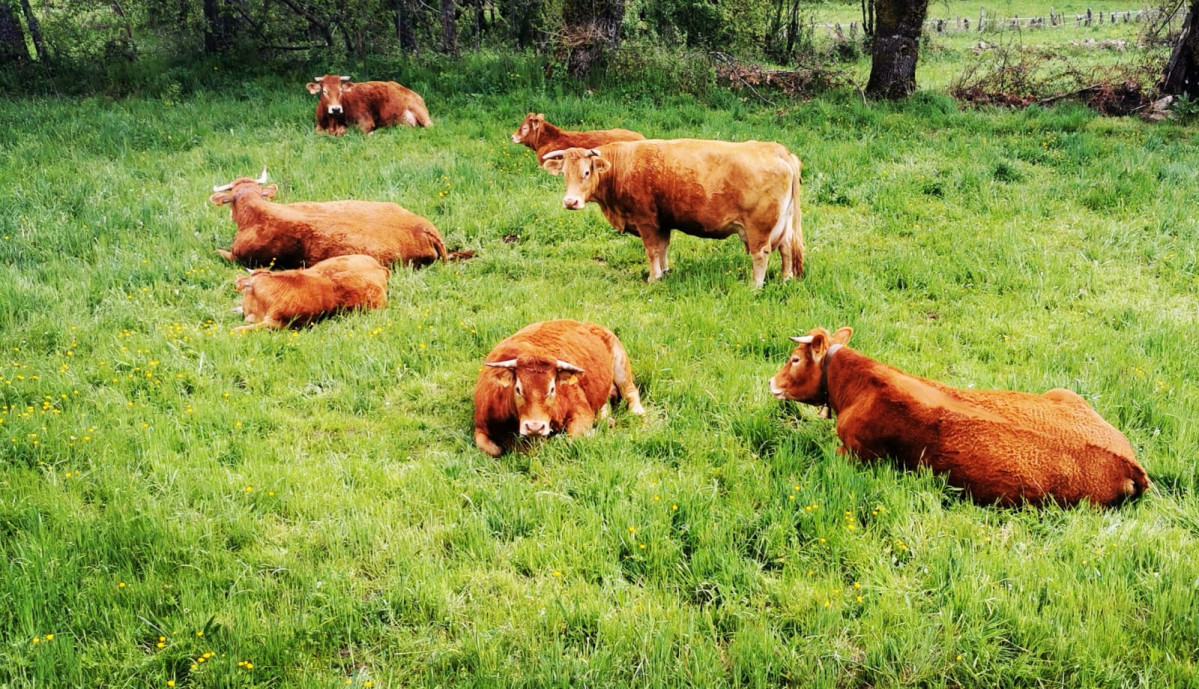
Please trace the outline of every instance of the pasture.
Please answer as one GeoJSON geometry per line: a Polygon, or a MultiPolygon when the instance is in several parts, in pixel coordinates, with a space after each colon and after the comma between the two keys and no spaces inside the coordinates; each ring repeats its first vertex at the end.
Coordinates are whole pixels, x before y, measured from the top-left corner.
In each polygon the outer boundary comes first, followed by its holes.
{"type": "Polygon", "coordinates": [[[591,686],[1194,686],[1199,683],[1199,425],[1197,151],[1194,127],[1102,118],[1084,110],[962,111],[938,93],[868,107],[852,92],[771,107],[720,90],[707,97],[568,90],[544,83],[521,60],[468,61],[462,65],[392,73],[424,96],[437,126],[334,138],[314,135],[307,75],[249,78],[226,90],[123,99],[8,98],[0,106],[0,501],[0,686],[208,687],[591,686]],[[1156,490],[1122,509],[996,509],[972,505],[934,476],[840,457],[832,424],[810,408],[773,400],[766,385],[799,334],[815,326],[854,326],[853,347],[878,360],[961,387],[1078,391],[1131,440],[1156,490]],[[752,290],[743,246],[674,235],[671,275],[651,285],[640,241],[614,233],[595,207],[565,212],[562,183],[507,138],[529,110],[568,128],[629,127],[650,136],[778,140],[803,159],[807,277],[781,285],[774,255],[764,290],[752,290]],[[237,268],[216,256],[235,232],[227,209],[208,204],[209,189],[268,165],[281,201],[355,199],[394,201],[436,223],[451,249],[476,249],[475,260],[392,272],[387,309],[335,318],[304,330],[234,334],[237,268]],[[482,358],[496,342],[532,321],[560,317],[593,320],[614,329],[627,347],[648,414],[642,421],[622,407],[588,439],[555,439],[492,460],[472,444],[471,393],[482,358]]]}

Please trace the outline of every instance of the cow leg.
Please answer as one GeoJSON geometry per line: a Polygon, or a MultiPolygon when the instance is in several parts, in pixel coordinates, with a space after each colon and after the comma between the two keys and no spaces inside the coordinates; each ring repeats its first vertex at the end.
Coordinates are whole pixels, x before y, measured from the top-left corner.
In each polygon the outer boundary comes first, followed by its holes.
{"type": "Polygon", "coordinates": [[[375,130],[375,122],[373,118],[368,115],[359,121],[359,125],[361,130],[364,134],[369,135],[375,130]]]}
{"type": "Polygon", "coordinates": [[[793,250],[789,235],[786,235],[780,243],[778,248],[782,261],[782,268],[781,277],[784,282],[790,280],[794,277],[793,262],[793,250]]]}
{"type": "Polygon", "coordinates": [[[664,236],[659,232],[651,229],[639,228],[649,263],[649,281],[653,282],[662,278],[664,257],[669,243],[669,233],[664,236]]]}
{"type": "Polygon", "coordinates": [[[406,109],[403,114],[402,118],[405,123],[410,126],[415,127],[420,125],[418,119],[411,109],[406,109]]]}
{"type": "Polygon", "coordinates": [[[504,451],[503,447],[492,440],[483,429],[476,428],[474,434],[474,440],[478,448],[485,453],[493,457],[499,457],[504,451]]]}
{"type": "Polygon", "coordinates": [[[769,244],[759,248],[751,253],[753,265],[753,281],[755,288],[763,288],[769,256],[772,253],[769,244]]]}
{"type": "Polygon", "coordinates": [[[621,342],[613,336],[610,349],[614,359],[613,370],[613,378],[615,386],[619,389],[627,404],[630,412],[637,415],[643,415],[645,411],[641,403],[639,392],[634,383],[633,374],[628,356],[621,342]]]}
{"type": "Polygon", "coordinates": [[[215,251],[223,258],[228,261],[232,262],[236,262],[233,254],[229,251],[221,249],[215,251]]]}
{"type": "Polygon", "coordinates": [[[592,433],[594,429],[595,415],[589,409],[583,408],[574,414],[570,419],[564,431],[572,438],[592,433]]]}

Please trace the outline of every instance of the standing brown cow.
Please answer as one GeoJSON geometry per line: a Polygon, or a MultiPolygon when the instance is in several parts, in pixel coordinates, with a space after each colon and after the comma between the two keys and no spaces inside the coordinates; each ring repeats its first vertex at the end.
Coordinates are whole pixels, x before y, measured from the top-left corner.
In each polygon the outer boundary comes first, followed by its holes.
{"type": "Polygon", "coordinates": [[[681,139],[613,143],[590,149],[575,148],[550,152],[543,157],[547,171],[564,175],[566,184],[565,208],[580,211],[589,200],[598,203],[607,220],[618,231],[628,231],[641,237],[650,263],[649,280],[658,280],[669,267],[667,253],[673,229],[698,237],[722,239],[737,233],[753,260],[753,285],[763,286],[768,258],[776,249],[782,255],[782,280],[803,274],[803,241],[801,221],[801,163],[781,144],[751,141],[738,143],[705,140],[681,139]]]}
{"type": "Polygon", "coordinates": [[[609,412],[609,402],[616,399],[617,391],[624,397],[632,414],[644,414],[627,354],[614,332],[596,324],[567,320],[554,320],[532,324],[500,342],[488,355],[478,378],[474,399],[475,409],[474,440],[481,451],[497,457],[513,444],[517,436],[545,436],[565,430],[572,437],[590,431],[597,417],[603,419],[609,412]]]}
{"type": "Polygon", "coordinates": [[[432,127],[433,123],[423,100],[419,94],[395,82],[373,81],[354,83],[349,76],[327,74],[308,83],[306,87],[310,94],[319,95],[316,111],[316,131],[339,136],[344,134],[349,126],[357,126],[366,134],[372,133],[376,128],[404,124],[411,126],[432,127]]]}
{"type": "MultiPolygon", "coordinates": [[[[387,265],[397,262],[414,265],[425,265],[448,257],[440,233],[431,222],[393,203],[356,201],[306,202],[279,204],[271,202],[277,191],[276,185],[266,186],[267,174],[265,168],[260,179],[239,178],[229,184],[215,187],[210,200],[217,205],[231,204],[232,217],[238,228],[230,251],[218,250],[219,254],[228,260],[249,266],[272,266],[278,268],[294,268],[313,264],[331,257],[353,254],[366,254],[387,265]]],[[[470,252],[463,252],[452,257],[466,257],[470,252]]]]}
{"type": "Polygon", "coordinates": [[[832,334],[820,327],[803,336],[790,338],[798,344],[787,363],[770,380],[770,391],[779,399],[827,405],[836,416],[836,431],[844,447],[866,461],[890,456],[908,469],[924,466],[948,475],[949,484],[966,490],[980,504],[1056,503],[1072,506],[1084,500],[1107,506],[1140,495],[1151,485],[1128,440],[1073,391],[1057,388],[1040,395],[1021,392],[965,390],[909,375],[845,347],[853,331],[845,327],[832,334]]]}
{"type": "Polygon", "coordinates": [[[259,269],[238,277],[236,287],[243,295],[242,306],[237,309],[251,325],[239,327],[237,331],[307,325],[334,312],[355,308],[372,309],[385,307],[389,271],[370,256],[350,255],[327,259],[305,269],[272,272],[266,269],[259,269]]]}
{"type": "Polygon", "coordinates": [[[546,121],[544,115],[539,113],[529,113],[511,138],[514,143],[525,145],[536,152],[539,165],[543,165],[543,156],[548,152],[573,148],[594,148],[605,144],[623,141],[645,140],[644,136],[637,132],[625,129],[618,129],[575,131],[563,130],[546,121]]]}

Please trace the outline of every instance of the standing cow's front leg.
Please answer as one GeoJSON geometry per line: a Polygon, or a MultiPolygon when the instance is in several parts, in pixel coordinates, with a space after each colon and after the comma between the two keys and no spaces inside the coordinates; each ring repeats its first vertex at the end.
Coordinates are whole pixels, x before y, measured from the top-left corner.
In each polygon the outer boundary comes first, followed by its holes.
{"type": "Polygon", "coordinates": [[[669,244],[669,229],[665,233],[655,228],[642,227],[638,227],[646,252],[649,263],[649,281],[653,282],[662,278],[666,251],[669,244]]]}

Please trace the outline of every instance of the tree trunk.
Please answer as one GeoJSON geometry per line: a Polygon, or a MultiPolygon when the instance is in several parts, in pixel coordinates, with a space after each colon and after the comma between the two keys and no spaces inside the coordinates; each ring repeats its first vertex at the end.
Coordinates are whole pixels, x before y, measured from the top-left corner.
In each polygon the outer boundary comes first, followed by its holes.
{"type": "Polygon", "coordinates": [[[415,14],[413,10],[411,0],[395,0],[397,40],[400,50],[414,55],[418,53],[418,44],[415,29],[415,14]]]}
{"type": "Polygon", "coordinates": [[[1199,17],[1199,0],[1192,0],[1191,4],[1176,45],[1167,64],[1160,82],[1161,93],[1175,95],[1186,94],[1192,98],[1199,98],[1199,32],[1196,22],[1199,17]]]}
{"type": "Polygon", "coordinates": [[[442,51],[447,54],[454,55],[458,55],[455,9],[455,0],[440,0],[440,8],[442,35],[442,51]]]}
{"type": "Polygon", "coordinates": [[[562,13],[565,27],[563,48],[568,52],[567,73],[577,79],[586,79],[603,67],[609,57],[620,47],[620,30],[625,10],[625,0],[564,0],[562,13]]]}
{"type": "Polygon", "coordinates": [[[24,31],[7,0],[0,0],[0,65],[6,65],[14,63],[22,64],[29,60],[24,31]]]}
{"type": "Polygon", "coordinates": [[[36,54],[39,61],[44,62],[48,61],[50,57],[42,36],[40,29],[40,25],[34,13],[28,0],[21,0],[22,9],[26,20],[26,25],[34,44],[36,54]]]}
{"type": "Polygon", "coordinates": [[[906,98],[916,89],[915,77],[920,37],[927,10],[928,0],[877,0],[872,51],[872,68],[866,91],[873,96],[891,99],[906,98]]]}

